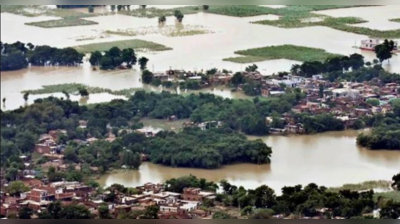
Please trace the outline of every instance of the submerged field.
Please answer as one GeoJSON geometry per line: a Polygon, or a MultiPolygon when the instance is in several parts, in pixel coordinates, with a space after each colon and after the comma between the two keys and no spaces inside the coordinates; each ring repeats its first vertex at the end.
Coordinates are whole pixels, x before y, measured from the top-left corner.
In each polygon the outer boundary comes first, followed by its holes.
{"type": "Polygon", "coordinates": [[[106,51],[113,47],[117,47],[121,49],[132,48],[139,51],[161,51],[172,50],[172,48],[167,47],[163,45],[148,41],[147,41],[135,39],[134,40],[112,41],[113,42],[97,43],[84,45],[80,45],[75,47],[74,48],[80,52],[84,53],[88,53],[96,51],[100,51],[101,52],[106,51]]]}
{"type": "Polygon", "coordinates": [[[268,25],[284,28],[298,28],[314,26],[324,26],[347,32],[359,34],[377,38],[391,38],[395,39],[400,38],[400,29],[390,30],[385,31],[361,27],[349,26],[352,24],[357,24],[364,23],[367,22],[359,18],[349,17],[336,18],[312,13],[314,11],[333,9],[356,7],[362,7],[358,5],[313,5],[289,6],[282,8],[271,8],[254,5],[244,5],[236,6],[232,5],[230,6],[211,6],[209,12],[211,13],[239,17],[244,17],[266,15],[271,14],[280,16],[279,20],[264,20],[253,22],[257,24],[268,25]]]}
{"type": "Polygon", "coordinates": [[[28,93],[33,95],[50,94],[57,93],[66,92],[70,94],[78,94],[78,90],[82,88],[87,89],[90,94],[107,93],[118,96],[125,96],[129,97],[130,96],[135,92],[141,89],[139,88],[134,88],[118,90],[115,91],[110,89],[97,87],[88,86],[83,84],[73,83],[69,84],[49,85],[47,85],[43,86],[42,89],[21,91],[23,92],[21,93],[28,93]]]}
{"type": "Polygon", "coordinates": [[[36,22],[26,23],[26,25],[35,26],[43,28],[50,28],[65,27],[76,26],[93,25],[97,25],[98,23],[96,22],[82,19],[74,18],[65,18],[67,19],[53,20],[44,21],[36,22]]]}
{"type": "Polygon", "coordinates": [[[239,63],[251,63],[269,60],[280,59],[286,59],[300,61],[325,61],[327,58],[338,55],[329,53],[322,49],[313,48],[291,45],[283,45],[279,46],[274,46],[259,48],[250,49],[246,50],[237,51],[234,53],[243,56],[223,59],[226,61],[229,61],[239,63]]]}

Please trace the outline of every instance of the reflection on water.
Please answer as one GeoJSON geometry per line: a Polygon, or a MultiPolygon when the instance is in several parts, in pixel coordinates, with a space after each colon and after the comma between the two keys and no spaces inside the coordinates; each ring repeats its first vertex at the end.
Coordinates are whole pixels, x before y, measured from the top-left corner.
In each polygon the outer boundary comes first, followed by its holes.
{"type": "MultiPolygon", "coordinates": [[[[118,172],[105,175],[100,178],[100,183],[108,186],[114,183],[119,183],[129,186],[134,186],[149,182],[161,182],[169,179],[191,174],[196,176],[214,181],[225,179],[236,185],[241,185],[247,188],[254,188],[263,184],[269,185],[279,193],[282,186],[301,184],[315,183],[331,187],[338,186],[348,183],[357,183],[370,180],[390,180],[392,176],[400,170],[400,152],[388,151],[372,151],[355,146],[358,131],[344,131],[342,132],[332,132],[315,135],[303,136],[271,136],[262,138],[266,143],[273,148],[272,163],[268,165],[241,164],[226,166],[216,170],[173,168],[147,163],[143,164],[138,171],[132,171],[118,172]]],[[[155,121],[151,124],[156,127],[157,122],[155,121]]],[[[252,140],[257,137],[248,137],[252,140]]],[[[169,126],[165,122],[164,127],[169,126]]]]}

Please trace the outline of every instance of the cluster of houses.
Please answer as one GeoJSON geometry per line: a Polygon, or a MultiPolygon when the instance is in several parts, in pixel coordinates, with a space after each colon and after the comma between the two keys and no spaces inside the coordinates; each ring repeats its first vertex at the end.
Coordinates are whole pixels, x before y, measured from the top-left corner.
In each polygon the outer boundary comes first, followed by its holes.
{"type": "Polygon", "coordinates": [[[213,201],[216,193],[203,191],[197,188],[185,188],[183,194],[165,191],[165,185],[148,183],[142,186],[136,187],[137,194],[132,195],[113,190],[114,192],[107,191],[103,193],[97,193],[95,189],[78,182],[63,182],[45,183],[41,180],[25,178],[21,180],[25,186],[29,187],[30,191],[21,193],[18,197],[16,196],[11,197],[1,192],[1,210],[0,214],[5,217],[18,214],[19,210],[24,207],[29,207],[37,213],[40,213],[47,210],[49,204],[55,201],[60,201],[63,206],[74,203],[83,205],[95,216],[99,214],[98,208],[103,205],[108,207],[112,216],[116,218],[122,213],[128,213],[134,211],[143,211],[149,206],[156,205],[160,208],[158,216],[162,219],[168,219],[172,217],[180,219],[205,218],[211,215],[209,211],[200,210],[203,200],[209,200],[213,201]],[[103,201],[111,194],[115,194],[115,199],[111,202],[107,202],[103,201]]]}
{"type": "Polygon", "coordinates": [[[189,71],[187,72],[183,70],[173,70],[171,69],[164,72],[156,72],[153,77],[156,79],[160,79],[162,82],[167,81],[183,83],[189,81],[194,81],[198,82],[200,87],[203,88],[219,85],[227,85],[230,81],[233,75],[232,73],[228,73],[218,72],[204,79],[202,75],[204,73],[200,72],[193,72],[189,71]]]}
{"type": "MultiPolygon", "coordinates": [[[[331,114],[343,121],[346,127],[351,127],[357,119],[363,116],[371,116],[375,114],[385,114],[392,111],[391,101],[400,98],[399,90],[400,86],[398,83],[389,83],[385,84],[381,83],[379,79],[374,79],[369,82],[359,83],[352,82],[344,83],[334,83],[322,79],[322,75],[315,75],[310,78],[289,75],[283,77],[271,79],[262,79],[259,81],[261,85],[261,95],[266,97],[286,94],[285,87],[295,88],[299,88],[302,92],[308,94],[305,98],[290,110],[294,113],[308,113],[312,115],[325,114],[331,114]],[[380,105],[372,105],[367,101],[370,99],[376,99],[380,105]],[[323,91],[321,97],[321,86],[323,86],[323,91]]],[[[288,134],[303,134],[304,130],[302,124],[295,123],[291,113],[285,113],[282,118],[287,125],[282,129],[271,129],[272,133],[279,134],[285,133],[288,134]]],[[[267,118],[267,122],[272,122],[271,118],[267,118]]]]}

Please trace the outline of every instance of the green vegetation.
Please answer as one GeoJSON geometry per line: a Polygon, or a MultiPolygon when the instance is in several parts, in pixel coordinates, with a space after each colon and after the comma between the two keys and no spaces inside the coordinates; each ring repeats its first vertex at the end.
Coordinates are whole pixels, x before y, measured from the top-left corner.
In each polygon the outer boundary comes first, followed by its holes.
{"type": "Polygon", "coordinates": [[[125,10],[122,10],[117,13],[130,16],[139,17],[154,18],[158,18],[164,16],[168,17],[169,16],[174,16],[175,11],[178,10],[183,14],[187,15],[190,14],[194,14],[200,12],[197,6],[187,6],[185,7],[180,7],[169,9],[148,8],[144,9],[125,10]]]}
{"type": "Polygon", "coordinates": [[[107,51],[113,47],[117,47],[121,49],[126,49],[131,48],[135,50],[136,51],[142,51],[146,50],[153,51],[161,51],[172,50],[172,48],[167,47],[163,45],[152,42],[141,40],[135,39],[133,40],[114,41],[112,42],[99,43],[84,45],[82,45],[74,47],[74,48],[80,52],[84,53],[88,53],[98,51],[102,52],[107,51]]]}
{"type": "Polygon", "coordinates": [[[237,51],[234,53],[236,54],[242,55],[246,57],[239,57],[224,59],[226,61],[230,61],[240,63],[247,63],[263,61],[267,60],[282,59],[287,59],[299,61],[320,61],[322,62],[331,57],[337,56],[339,55],[329,53],[322,49],[312,48],[299,46],[289,45],[282,45],[280,46],[274,46],[259,48],[237,51]]]}
{"type": "Polygon", "coordinates": [[[46,16],[51,16],[60,17],[63,19],[57,20],[42,21],[38,22],[26,23],[26,25],[36,26],[44,28],[66,27],[71,26],[92,25],[99,24],[96,22],[81,19],[89,17],[96,16],[98,15],[94,13],[89,14],[80,12],[74,10],[60,9],[61,8],[53,9],[47,8],[46,6],[30,5],[5,5],[1,7],[1,12],[4,12],[21,15],[29,17],[46,16]]]}
{"type": "Polygon", "coordinates": [[[381,197],[382,197],[388,200],[392,200],[396,202],[399,202],[400,204],[400,192],[398,191],[392,191],[388,192],[380,193],[375,193],[374,197],[376,201],[381,197]]]}
{"type": "Polygon", "coordinates": [[[270,163],[271,148],[266,145],[262,140],[248,141],[245,135],[233,133],[231,129],[212,129],[207,131],[203,131],[197,128],[188,128],[179,133],[171,132],[164,132],[158,133],[156,137],[148,142],[148,148],[145,152],[149,154],[151,162],[174,167],[188,167],[214,169],[224,165],[236,163],[248,163],[261,164],[270,163]]]}
{"type": "Polygon", "coordinates": [[[367,22],[359,18],[349,17],[336,18],[318,14],[312,13],[314,11],[342,8],[357,7],[364,7],[366,6],[354,5],[292,5],[282,8],[271,8],[254,5],[226,5],[216,6],[218,5],[209,8],[208,12],[218,14],[240,17],[257,16],[271,14],[280,16],[280,19],[272,21],[270,20],[259,21],[254,23],[275,26],[283,28],[298,28],[314,26],[324,26],[347,32],[359,34],[377,38],[389,38],[396,39],[400,38],[400,29],[395,30],[383,31],[361,27],[349,26],[352,24],[358,24],[367,22]]]}
{"type": "Polygon", "coordinates": [[[97,25],[98,23],[93,21],[85,20],[77,18],[65,18],[67,19],[53,20],[44,21],[36,22],[26,23],[26,25],[36,26],[44,28],[52,28],[65,27],[76,26],[93,25],[97,25]]]}
{"type": "Polygon", "coordinates": [[[282,188],[282,195],[278,197],[272,189],[264,185],[259,187],[254,190],[247,190],[242,187],[235,186],[226,181],[221,181],[220,185],[223,193],[217,195],[216,201],[223,203],[224,206],[230,206],[243,208],[250,216],[254,215],[254,218],[270,217],[271,215],[282,214],[285,216],[292,214],[297,214],[301,216],[312,217],[322,215],[326,218],[330,215],[335,216],[339,216],[349,218],[362,215],[371,211],[374,207],[375,203],[373,199],[374,191],[360,192],[344,190],[337,193],[328,191],[325,187],[314,184],[310,184],[304,187],[300,185],[292,187],[286,187],[282,188]],[[333,213],[320,214],[317,210],[321,208],[329,208],[333,213]],[[271,209],[267,211],[260,211],[257,209],[264,209],[266,208],[271,209]],[[249,207],[256,207],[256,210],[248,208],[249,207]]]}
{"type": "Polygon", "coordinates": [[[72,48],[65,48],[61,49],[48,46],[35,46],[30,43],[26,44],[18,41],[12,44],[9,44],[1,42],[1,70],[3,71],[16,70],[28,67],[28,62],[33,66],[77,66],[81,64],[84,55],[78,52],[72,48]]]}
{"type": "Polygon", "coordinates": [[[343,190],[358,191],[364,191],[376,189],[383,190],[392,190],[390,186],[392,182],[388,181],[368,181],[358,184],[346,184],[340,187],[334,188],[330,188],[327,190],[334,192],[338,192],[343,190]]]}
{"type": "Polygon", "coordinates": [[[131,69],[138,61],[141,67],[142,68],[147,66],[148,59],[143,57],[138,60],[135,51],[131,48],[124,49],[122,50],[117,47],[113,47],[106,51],[103,51],[104,55],[99,51],[92,52],[89,61],[92,66],[100,66],[100,70],[113,70],[117,68],[126,68],[131,69]]]}
{"type": "Polygon", "coordinates": [[[69,94],[78,94],[79,89],[87,89],[90,94],[108,93],[114,95],[122,96],[126,96],[128,97],[135,93],[137,91],[141,89],[139,88],[135,88],[119,90],[113,90],[104,88],[87,86],[87,85],[75,83],[70,83],[70,84],[48,85],[43,86],[42,89],[34,90],[26,90],[21,93],[29,93],[33,95],[48,94],[56,93],[60,93],[64,91],[69,94]]]}
{"type": "Polygon", "coordinates": [[[374,124],[375,128],[372,129],[371,133],[367,134],[360,134],[357,139],[357,144],[370,149],[375,150],[387,149],[390,150],[400,150],[400,99],[396,99],[391,101],[391,105],[393,108],[393,113],[386,114],[386,117],[381,118],[377,120],[374,118],[372,119],[375,120],[374,124]]]}
{"type": "Polygon", "coordinates": [[[168,25],[170,26],[166,26],[164,24],[161,29],[154,27],[146,27],[135,29],[123,29],[111,30],[107,30],[103,33],[110,35],[129,36],[147,35],[154,34],[160,34],[169,37],[185,36],[198,35],[203,34],[212,33],[212,31],[206,29],[202,26],[192,25],[187,25],[183,27],[179,27],[168,25]]]}
{"type": "Polygon", "coordinates": [[[392,19],[389,21],[396,22],[400,22],[400,18],[395,18],[397,19],[392,19]]]}

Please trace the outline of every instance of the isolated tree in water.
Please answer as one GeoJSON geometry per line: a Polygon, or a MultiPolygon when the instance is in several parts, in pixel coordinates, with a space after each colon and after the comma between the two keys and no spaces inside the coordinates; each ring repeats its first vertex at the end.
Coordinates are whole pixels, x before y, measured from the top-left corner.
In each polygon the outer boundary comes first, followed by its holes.
{"type": "Polygon", "coordinates": [[[94,8],[91,4],[88,8],[88,12],[91,13],[95,12],[94,11],[94,8]]]}
{"type": "Polygon", "coordinates": [[[114,12],[116,8],[116,6],[114,5],[109,6],[111,7],[111,11],[114,12]]]}
{"type": "Polygon", "coordinates": [[[174,15],[179,22],[183,22],[182,21],[184,17],[183,13],[181,11],[177,10],[175,10],[174,13],[174,15]]]}
{"type": "Polygon", "coordinates": [[[147,64],[149,60],[150,59],[148,59],[145,57],[141,57],[139,60],[140,69],[143,70],[145,70],[147,68],[147,64]]]}
{"type": "Polygon", "coordinates": [[[23,95],[23,99],[25,100],[26,104],[29,98],[30,93],[28,92],[27,92],[23,95]]]}
{"type": "Polygon", "coordinates": [[[2,101],[4,105],[6,102],[6,98],[3,98],[2,101]]]}
{"type": "Polygon", "coordinates": [[[203,10],[207,11],[209,9],[209,5],[203,5],[203,10]]]}
{"type": "Polygon", "coordinates": [[[158,22],[159,20],[159,24],[162,24],[166,22],[166,17],[164,16],[160,16],[158,22]]]}
{"type": "Polygon", "coordinates": [[[147,5],[141,5],[139,6],[143,9],[146,9],[147,5]]]}
{"type": "MultiPolygon", "coordinates": [[[[378,59],[379,59],[381,63],[386,60],[388,60],[392,57],[395,46],[394,42],[393,40],[389,41],[386,39],[383,44],[377,45],[375,48],[376,55],[378,59]]],[[[390,64],[390,61],[389,62],[390,64]]]]}
{"type": "Polygon", "coordinates": [[[82,98],[83,97],[88,97],[89,95],[89,93],[87,89],[85,88],[79,88],[78,91],[82,98]]]}

